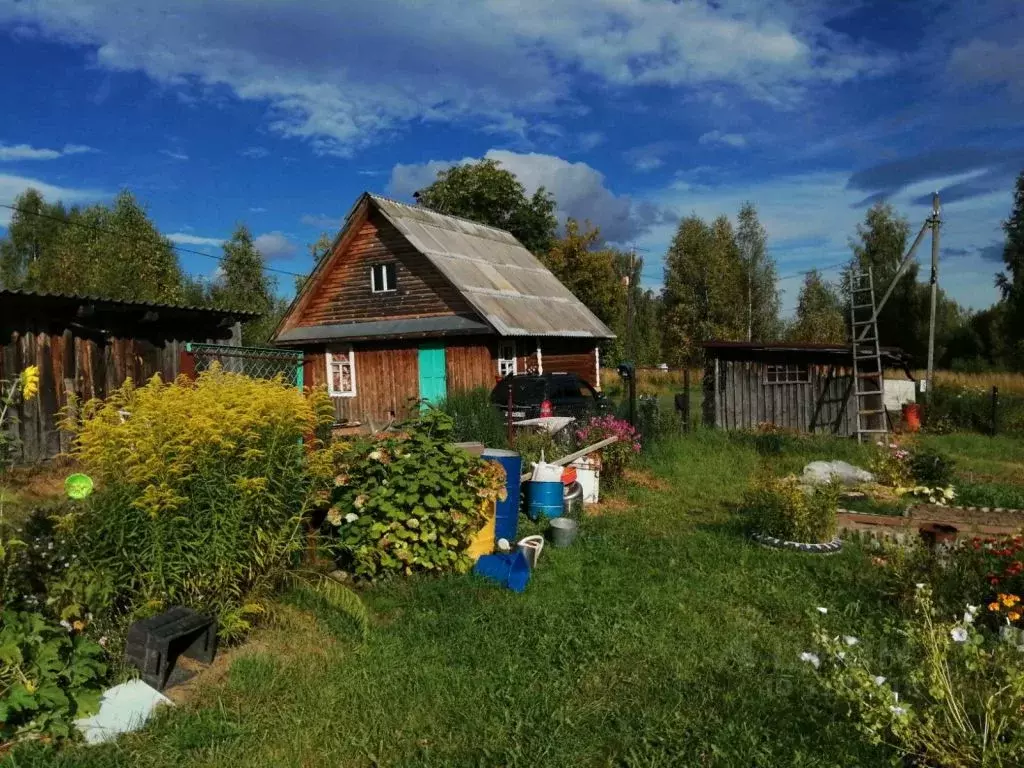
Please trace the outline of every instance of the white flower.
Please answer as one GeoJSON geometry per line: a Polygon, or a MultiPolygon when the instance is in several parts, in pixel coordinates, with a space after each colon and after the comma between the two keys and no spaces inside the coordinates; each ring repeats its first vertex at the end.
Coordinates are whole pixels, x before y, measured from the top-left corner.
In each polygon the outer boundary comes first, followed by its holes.
{"type": "Polygon", "coordinates": [[[107,636],[103,636],[99,638],[98,642],[101,647],[106,647],[108,642],[108,640],[107,636]]]}
{"type": "Polygon", "coordinates": [[[825,615],[828,613],[828,609],[825,607],[820,607],[820,606],[816,609],[820,614],[825,615]]]}
{"type": "Polygon", "coordinates": [[[978,605],[972,605],[968,604],[966,607],[967,610],[972,616],[976,614],[981,607],[978,605]]]}
{"type": "Polygon", "coordinates": [[[69,631],[71,631],[72,627],[72,624],[66,620],[61,620],[59,623],[62,627],[69,631]]]}
{"type": "Polygon", "coordinates": [[[906,710],[902,707],[894,705],[891,705],[889,708],[892,713],[897,716],[902,716],[906,714],[906,710]]]}
{"type": "Polygon", "coordinates": [[[815,654],[810,652],[802,652],[799,657],[801,661],[807,662],[811,664],[817,670],[820,666],[820,661],[819,657],[815,654]]]}
{"type": "Polygon", "coordinates": [[[379,450],[373,450],[369,455],[369,459],[376,461],[380,461],[383,457],[383,453],[379,450]]]}
{"type": "Polygon", "coordinates": [[[350,523],[354,522],[359,519],[359,515],[350,512],[344,516],[345,522],[350,523]]]}
{"type": "Polygon", "coordinates": [[[974,621],[974,615],[968,611],[963,614],[963,624],[972,624],[974,621]]]}
{"type": "Polygon", "coordinates": [[[883,676],[874,676],[873,681],[877,686],[881,686],[885,683],[887,678],[883,676]]]}
{"type": "Polygon", "coordinates": [[[958,643],[962,643],[968,640],[968,633],[966,629],[958,626],[953,628],[950,633],[953,640],[958,643]]]}
{"type": "Polygon", "coordinates": [[[916,583],[915,586],[918,590],[925,588],[925,583],[916,583]]]}
{"type": "Polygon", "coordinates": [[[846,645],[851,647],[855,645],[859,642],[858,638],[851,636],[844,636],[843,640],[846,645]]]}
{"type": "Polygon", "coordinates": [[[840,651],[836,653],[836,657],[840,660],[845,660],[846,656],[846,652],[840,651]]]}

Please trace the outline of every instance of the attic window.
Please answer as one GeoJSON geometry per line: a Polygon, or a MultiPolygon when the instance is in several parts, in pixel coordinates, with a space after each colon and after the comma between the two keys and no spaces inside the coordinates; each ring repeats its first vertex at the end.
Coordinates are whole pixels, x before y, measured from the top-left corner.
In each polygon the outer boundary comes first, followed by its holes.
{"type": "Polygon", "coordinates": [[[394,263],[384,263],[382,264],[376,264],[371,266],[371,289],[373,293],[378,293],[396,291],[396,269],[394,263]]]}
{"type": "Polygon", "coordinates": [[[810,373],[809,366],[797,364],[767,364],[765,367],[765,384],[777,384],[810,383],[810,373]]]}

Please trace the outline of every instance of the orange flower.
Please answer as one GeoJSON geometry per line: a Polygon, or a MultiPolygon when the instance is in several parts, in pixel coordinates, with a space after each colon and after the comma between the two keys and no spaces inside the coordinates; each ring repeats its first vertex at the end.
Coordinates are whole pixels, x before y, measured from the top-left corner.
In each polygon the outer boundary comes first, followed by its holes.
{"type": "Polygon", "coordinates": [[[1018,603],[1020,599],[1017,595],[1002,593],[998,595],[998,598],[1002,603],[1005,607],[1009,608],[1018,603]]]}
{"type": "Polygon", "coordinates": [[[1015,622],[1021,619],[1021,613],[1018,611],[1012,611],[1007,614],[1010,621],[1015,622]]]}
{"type": "Polygon", "coordinates": [[[988,605],[988,609],[991,611],[996,612],[1000,611],[1001,607],[999,602],[993,602],[988,605]]]}

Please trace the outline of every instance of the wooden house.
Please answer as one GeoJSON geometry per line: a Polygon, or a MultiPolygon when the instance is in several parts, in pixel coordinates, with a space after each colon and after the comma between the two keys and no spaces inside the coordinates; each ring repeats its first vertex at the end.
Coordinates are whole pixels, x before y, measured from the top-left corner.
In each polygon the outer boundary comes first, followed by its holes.
{"type": "Polygon", "coordinates": [[[272,343],[304,351],[304,381],[308,386],[326,385],[334,403],[338,423],[373,428],[399,417],[418,402],[436,402],[454,391],[493,386],[498,378],[511,373],[575,372],[596,387],[600,387],[599,343],[614,334],[507,231],[364,193],[356,203],[332,245],[304,285],[276,331],[272,343]]]}
{"type": "MultiPolygon", "coordinates": [[[[852,353],[850,345],[838,345],[713,341],[704,344],[705,360],[703,419],[705,425],[726,429],[751,429],[766,423],[802,432],[815,432],[849,436],[855,434],[857,413],[853,389],[852,353]]],[[[909,379],[913,379],[907,356],[899,348],[881,348],[883,365],[886,369],[902,369],[909,379]]]]}
{"type": "Polygon", "coordinates": [[[240,344],[240,321],[258,316],[252,313],[142,302],[121,301],[94,297],[0,289],[0,380],[11,380],[26,368],[35,364],[40,372],[39,396],[17,407],[9,428],[18,446],[13,459],[28,463],[55,456],[65,448],[58,415],[72,393],[81,399],[106,396],[129,378],[142,383],[158,373],[169,382],[181,372],[185,343],[210,341],[236,345],[240,344]]]}

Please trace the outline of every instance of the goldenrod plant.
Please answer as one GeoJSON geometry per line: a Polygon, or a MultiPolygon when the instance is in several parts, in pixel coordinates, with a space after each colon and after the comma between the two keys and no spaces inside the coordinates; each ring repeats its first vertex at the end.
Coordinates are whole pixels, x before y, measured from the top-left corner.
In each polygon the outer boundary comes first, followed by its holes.
{"type": "MultiPolygon", "coordinates": [[[[6,461],[12,447],[13,437],[9,435],[7,429],[13,416],[13,407],[19,400],[24,403],[32,400],[38,394],[39,382],[39,370],[37,366],[27,366],[19,375],[9,382],[0,380],[0,465],[6,461]]],[[[2,496],[0,496],[0,504],[2,504],[2,496]]]]}
{"type": "Polygon", "coordinates": [[[81,556],[65,577],[63,618],[73,618],[85,611],[103,609],[132,618],[153,614],[173,605],[185,605],[216,615],[223,639],[239,639],[267,608],[267,598],[299,569],[311,511],[324,500],[330,460],[323,457],[324,447],[314,436],[330,418],[330,404],[322,391],[308,396],[279,380],[256,380],[215,367],[192,382],[184,378],[168,384],[155,377],[139,388],[129,381],[105,400],[85,403],[76,430],[72,455],[97,482],[97,491],[61,522],[81,556]],[[103,595],[104,606],[90,605],[89,593],[103,595]],[[112,596],[103,585],[113,585],[112,596]]]}

